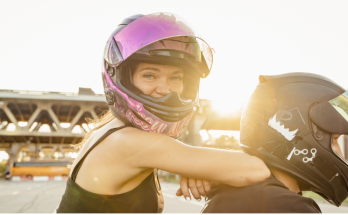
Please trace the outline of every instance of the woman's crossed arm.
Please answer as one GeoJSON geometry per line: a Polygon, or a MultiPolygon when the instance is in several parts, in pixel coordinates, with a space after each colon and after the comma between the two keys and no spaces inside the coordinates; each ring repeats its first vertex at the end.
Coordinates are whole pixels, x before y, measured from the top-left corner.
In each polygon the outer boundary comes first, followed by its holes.
{"type": "Polygon", "coordinates": [[[123,159],[126,164],[132,167],[141,169],[156,168],[181,175],[188,178],[205,179],[203,180],[214,181],[238,187],[246,186],[264,180],[270,176],[270,172],[264,162],[258,158],[244,153],[217,149],[189,146],[179,141],[162,134],[146,132],[133,128],[125,128],[123,132],[126,135],[119,136],[118,141],[122,142],[122,148],[118,147],[122,152],[123,159]]]}

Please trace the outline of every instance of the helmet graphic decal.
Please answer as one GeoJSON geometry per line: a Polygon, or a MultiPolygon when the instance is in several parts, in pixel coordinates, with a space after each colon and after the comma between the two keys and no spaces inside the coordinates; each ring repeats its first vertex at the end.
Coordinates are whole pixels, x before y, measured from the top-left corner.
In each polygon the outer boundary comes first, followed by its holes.
{"type": "Polygon", "coordinates": [[[307,149],[299,150],[295,148],[297,147],[294,147],[294,154],[297,155],[301,154],[306,155],[308,154],[308,150],[307,149]]]}
{"type": "Polygon", "coordinates": [[[306,149],[300,150],[295,147],[294,147],[292,151],[290,153],[287,158],[287,160],[290,160],[293,154],[297,155],[301,154],[306,155],[308,154],[308,150],[306,149]]]}
{"type": "Polygon", "coordinates": [[[297,134],[298,129],[297,129],[293,131],[289,131],[289,129],[284,127],[284,125],[281,125],[279,121],[278,123],[276,118],[277,116],[277,114],[276,114],[269,120],[268,125],[280,133],[289,141],[293,140],[295,136],[296,132],[297,134]]]}
{"type": "Polygon", "coordinates": [[[308,158],[309,157],[304,157],[303,160],[304,163],[306,163],[310,161],[312,162],[313,160],[313,158],[315,158],[317,150],[318,149],[312,148],[311,151],[312,157],[308,158]]]}
{"type": "MultiPolygon", "coordinates": [[[[291,161],[290,160],[292,156],[292,155],[296,155],[297,156],[301,154],[303,155],[307,155],[308,153],[308,149],[306,149],[300,150],[295,147],[293,149],[288,156],[287,159],[287,160],[291,161]]],[[[308,163],[309,161],[313,162],[313,158],[315,158],[317,150],[318,149],[312,148],[310,152],[311,152],[312,156],[312,157],[308,158],[310,157],[303,157],[303,161],[304,163],[308,163]]]]}

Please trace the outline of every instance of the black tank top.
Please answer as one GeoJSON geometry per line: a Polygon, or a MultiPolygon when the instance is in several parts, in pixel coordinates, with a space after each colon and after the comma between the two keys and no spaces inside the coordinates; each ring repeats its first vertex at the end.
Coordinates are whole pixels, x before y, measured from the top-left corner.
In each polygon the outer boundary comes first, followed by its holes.
{"type": "Polygon", "coordinates": [[[114,195],[106,195],[96,194],[88,191],[79,186],[75,181],[80,168],[81,168],[83,162],[91,150],[110,134],[127,126],[123,126],[111,129],[106,132],[86,153],[77,164],[73,170],[71,177],[68,178],[66,189],[61,201],[57,209],[57,213],[162,213],[164,202],[160,186],[157,175],[157,170],[155,169],[147,178],[131,191],[125,193],[114,195]]]}

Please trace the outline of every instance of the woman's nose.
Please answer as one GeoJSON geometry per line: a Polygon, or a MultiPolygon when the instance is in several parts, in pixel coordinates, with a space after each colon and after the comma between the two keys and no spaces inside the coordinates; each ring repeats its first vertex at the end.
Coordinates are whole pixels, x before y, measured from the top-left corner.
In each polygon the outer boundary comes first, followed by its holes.
{"type": "Polygon", "coordinates": [[[160,80],[158,83],[158,84],[155,91],[157,95],[162,97],[165,96],[170,93],[171,93],[170,85],[168,84],[167,80],[160,80]]]}

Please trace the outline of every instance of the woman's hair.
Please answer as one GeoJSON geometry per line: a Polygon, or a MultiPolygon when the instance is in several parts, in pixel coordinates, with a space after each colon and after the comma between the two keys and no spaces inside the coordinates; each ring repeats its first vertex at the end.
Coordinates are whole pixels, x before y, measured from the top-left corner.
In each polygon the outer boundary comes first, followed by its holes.
{"type": "Polygon", "coordinates": [[[98,119],[96,120],[90,118],[86,118],[86,120],[88,123],[92,123],[94,126],[95,127],[88,132],[86,134],[82,140],[81,142],[72,145],[75,150],[78,151],[80,150],[85,143],[93,133],[95,131],[99,129],[108,123],[115,119],[115,118],[109,109],[108,111],[106,111],[99,116],[98,115],[98,119]]]}
{"type": "MultiPolygon", "coordinates": [[[[88,132],[86,134],[82,140],[81,142],[72,145],[75,150],[79,151],[89,138],[91,136],[93,132],[99,129],[116,118],[111,112],[110,110],[103,112],[100,116],[99,115],[97,120],[95,120],[90,118],[86,118],[87,123],[92,123],[94,126],[94,128],[88,132]]],[[[128,70],[130,76],[133,77],[135,71],[139,63],[138,61],[134,61],[128,60],[128,62],[123,63],[124,67],[128,67],[129,72],[128,70]]],[[[126,83],[122,84],[128,88],[132,88],[130,90],[134,91],[137,93],[142,92],[132,84],[131,85],[131,81],[129,77],[127,77],[121,80],[126,83]]]]}

